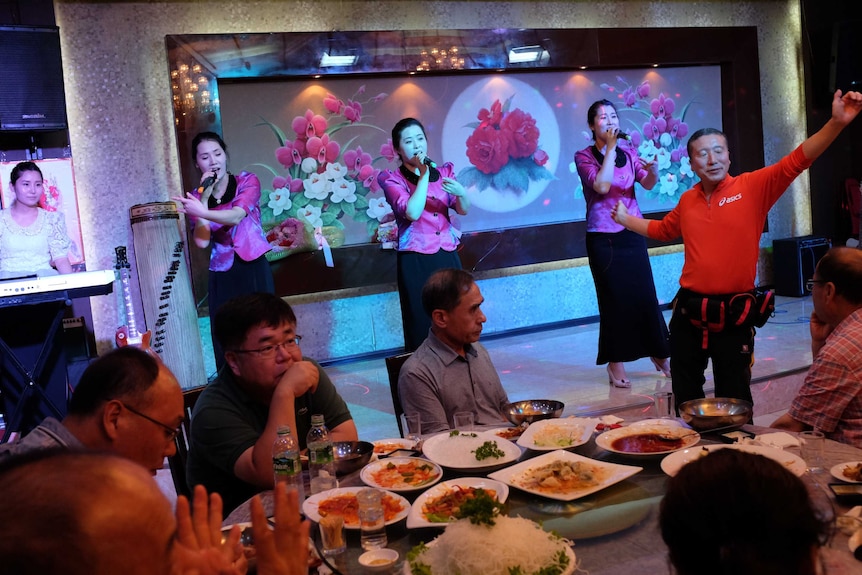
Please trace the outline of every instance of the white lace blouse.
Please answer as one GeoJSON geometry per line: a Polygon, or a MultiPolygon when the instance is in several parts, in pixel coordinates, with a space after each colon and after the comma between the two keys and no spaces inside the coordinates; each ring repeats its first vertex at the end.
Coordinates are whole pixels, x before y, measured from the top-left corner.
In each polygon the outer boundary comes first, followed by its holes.
{"type": "Polygon", "coordinates": [[[39,208],[37,218],[30,226],[22,227],[14,221],[9,210],[0,211],[0,272],[34,272],[43,275],[47,273],[56,273],[52,265],[53,261],[67,256],[72,243],[66,233],[65,218],[61,212],[49,212],[39,208]]]}

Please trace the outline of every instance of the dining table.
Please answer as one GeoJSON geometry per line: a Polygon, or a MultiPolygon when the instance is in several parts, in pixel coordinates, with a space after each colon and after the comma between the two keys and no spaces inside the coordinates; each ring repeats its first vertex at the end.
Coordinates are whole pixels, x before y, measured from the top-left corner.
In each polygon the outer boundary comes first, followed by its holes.
{"type": "MultiPolygon", "coordinates": [[[[505,510],[508,515],[524,517],[539,522],[545,530],[554,531],[572,542],[578,566],[592,575],[659,575],[672,572],[658,522],[659,508],[669,477],[661,467],[662,455],[624,455],[598,447],[595,439],[599,432],[595,432],[587,442],[568,451],[603,462],[642,467],[641,471],[626,479],[590,495],[570,501],[555,500],[511,487],[505,510]]],[[[317,525],[312,523],[312,540],[326,567],[333,572],[349,575],[408,573],[405,561],[407,553],[416,545],[429,542],[444,532],[442,527],[407,528],[403,519],[386,527],[389,548],[399,551],[399,558],[394,565],[384,570],[372,570],[360,564],[358,558],[362,553],[359,530],[347,530],[347,550],[328,558],[320,552],[320,534],[317,525]]],[[[836,516],[847,512],[849,508],[836,502],[828,489],[828,483],[839,481],[828,473],[833,466],[850,461],[862,461],[862,449],[827,439],[822,454],[822,467],[818,470],[807,470],[801,476],[818,510],[836,516]]],[[[226,526],[250,521],[249,500],[230,513],[224,522],[226,526]]],[[[836,553],[846,553],[852,562],[847,536],[837,531],[827,544],[836,553]]],[[[339,487],[364,486],[359,470],[339,478],[339,487]]],[[[702,433],[698,447],[725,443],[718,433],[702,433]]],[[[749,424],[741,429],[756,436],[777,432],[770,428],[749,424]]],[[[521,447],[520,463],[547,453],[521,447]]],[[[267,514],[272,515],[272,491],[265,491],[261,495],[267,514]]],[[[443,481],[466,475],[444,467],[443,481]]],[[[400,493],[412,503],[422,492],[417,491],[410,493],[400,493]]],[[[784,451],[800,456],[800,448],[790,444],[784,451]]],[[[485,474],[468,473],[475,478],[485,474]]]]}

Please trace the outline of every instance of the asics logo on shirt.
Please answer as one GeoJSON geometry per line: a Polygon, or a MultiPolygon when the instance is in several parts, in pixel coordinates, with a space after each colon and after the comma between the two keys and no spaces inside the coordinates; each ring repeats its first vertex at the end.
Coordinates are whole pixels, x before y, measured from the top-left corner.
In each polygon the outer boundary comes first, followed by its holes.
{"type": "Polygon", "coordinates": [[[726,204],[724,203],[729,203],[742,199],[742,193],[740,193],[734,196],[722,198],[719,202],[719,207],[720,207],[726,204]]]}

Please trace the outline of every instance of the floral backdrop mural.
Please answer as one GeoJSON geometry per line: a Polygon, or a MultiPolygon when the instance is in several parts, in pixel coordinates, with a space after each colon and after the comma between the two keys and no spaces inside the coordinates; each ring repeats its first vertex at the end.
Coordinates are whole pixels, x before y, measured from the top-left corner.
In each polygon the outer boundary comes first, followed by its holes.
{"type": "Polygon", "coordinates": [[[635,188],[643,212],[667,211],[674,206],[682,193],[696,182],[684,147],[690,134],[703,127],[721,127],[720,72],[718,65],[659,69],[602,71],[582,71],[397,77],[349,76],[304,80],[222,84],[220,90],[223,130],[230,147],[230,169],[255,171],[262,183],[261,207],[267,235],[274,248],[271,258],[318,248],[323,239],[331,247],[392,240],[392,214],[376,181],[380,171],[398,167],[390,136],[392,126],[403,117],[415,117],[425,125],[430,155],[437,163],[451,161],[473,204],[468,214],[453,223],[465,233],[582,220],[586,210],[580,183],[573,167],[573,153],[591,144],[586,115],[591,102],[606,97],[617,104],[622,124],[641,156],[657,160],[662,181],[651,191],[635,188]]]}

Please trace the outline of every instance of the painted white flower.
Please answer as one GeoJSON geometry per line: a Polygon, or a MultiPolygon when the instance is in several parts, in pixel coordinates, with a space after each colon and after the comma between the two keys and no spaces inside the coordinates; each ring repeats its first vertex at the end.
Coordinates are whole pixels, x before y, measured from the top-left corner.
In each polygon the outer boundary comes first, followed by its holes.
{"type": "Polygon", "coordinates": [[[577,167],[575,162],[573,160],[569,165],[569,169],[570,173],[576,173],[577,171],[577,167]]]}
{"type": "Polygon", "coordinates": [[[669,168],[671,164],[671,157],[670,153],[667,149],[663,148],[657,148],[655,160],[657,162],[659,170],[665,170],[669,168]]]}
{"type": "Polygon", "coordinates": [[[313,158],[309,157],[302,160],[300,167],[303,172],[307,174],[311,174],[312,172],[316,172],[318,166],[317,161],[313,158]]]}
{"type": "Polygon", "coordinates": [[[367,217],[381,221],[387,215],[392,213],[392,209],[384,197],[378,198],[369,198],[369,206],[366,211],[367,217]]]}
{"type": "Polygon", "coordinates": [[[315,206],[307,205],[297,211],[297,217],[308,222],[313,228],[321,227],[323,224],[321,217],[321,208],[315,206]]]}
{"type": "Polygon", "coordinates": [[[670,147],[673,142],[673,138],[669,133],[665,132],[666,133],[662,133],[659,139],[660,144],[664,147],[670,147]]]}
{"type": "Polygon", "coordinates": [[[656,155],[658,151],[654,143],[651,139],[645,139],[638,148],[639,155],[645,159],[649,160],[653,159],[656,155]]]}
{"type": "Polygon", "coordinates": [[[331,183],[323,174],[313,173],[307,179],[303,180],[304,196],[310,199],[326,200],[331,190],[331,183]]]}
{"type": "Polygon", "coordinates": [[[675,174],[669,173],[662,177],[660,185],[660,193],[664,195],[670,196],[674,196],[679,186],[675,174]]]}
{"type": "Polygon", "coordinates": [[[330,198],[333,203],[339,203],[343,201],[349,203],[353,203],[357,200],[355,194],[356,184],[354,181],[343,178],[339,178],[332,182],[331,187],[331,191],[332,193],[330,198]]]}
{"type": "Polygon", "coordinates": [[[284,188],[278,188],[270,193],[268,207],[273,210],[273,214],[276,216],[280,215],[281,213],[290,209],[292,205],[292,201],[290,199],[290,193],[288,189],[284,188]]]}
{"type": "Polygon", "coordinates": [[[694,174],[691,168],[689,156],[684,156],[680,158],[680,174],[683,176],[693,178],[694,174]]]}
{"type": "Polygon", "coordinates": [[[327,164],[325,171],[325,175],[328,179],[332,180],[337,181],[346,177],[347,175],[347,170],[346,166],[337,162],[327,164]]]}

